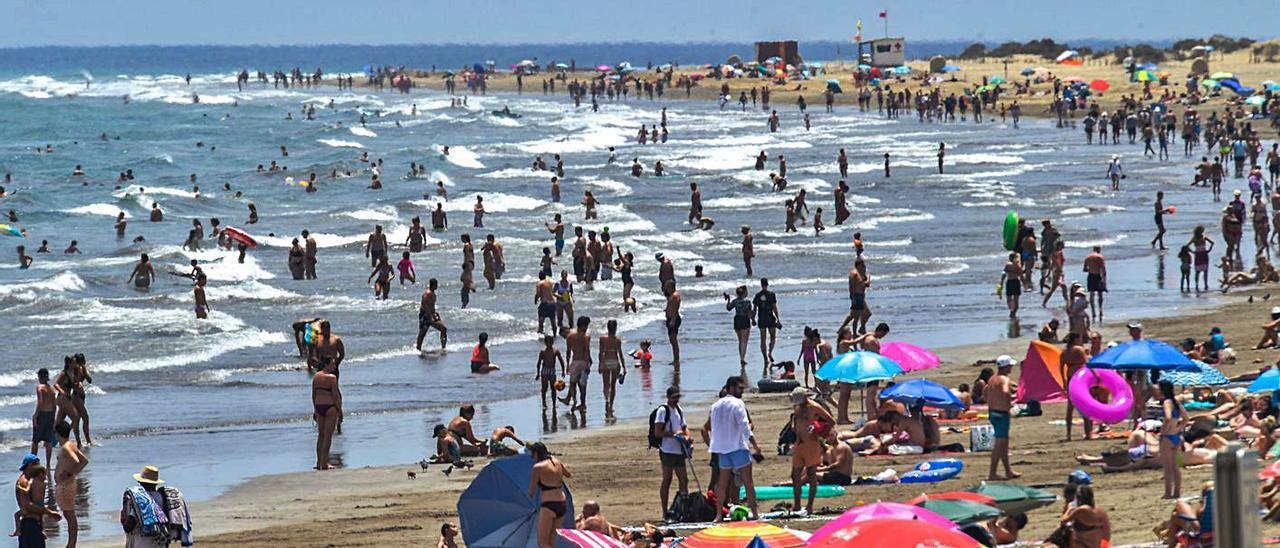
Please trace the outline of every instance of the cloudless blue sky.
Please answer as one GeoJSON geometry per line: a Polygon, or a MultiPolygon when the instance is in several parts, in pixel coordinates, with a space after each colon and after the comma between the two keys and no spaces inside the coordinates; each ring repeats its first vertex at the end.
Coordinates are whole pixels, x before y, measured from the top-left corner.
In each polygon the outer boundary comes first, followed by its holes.
{"type": "Polygon", "coordinates": [[[1207,36],[1216,33],[1264,38],[1277,35],[1276,24],[1280,19],[1280,0],[1166,0],[1162,2],[1115,0],[886,0],[872,3],[860,0],[605,0],[599,3],[571,0],[0,0],[0,47],[47,45],[204,44],[326,44],[511,43],[750,41],[757,39],[851,39],[857,18],[864,20],[864,36],[875,36],[884,32],[878,11],[888,8],[890,33],[918,40],[975,40],[1104,38],[1134,40],[1207,36]]]}

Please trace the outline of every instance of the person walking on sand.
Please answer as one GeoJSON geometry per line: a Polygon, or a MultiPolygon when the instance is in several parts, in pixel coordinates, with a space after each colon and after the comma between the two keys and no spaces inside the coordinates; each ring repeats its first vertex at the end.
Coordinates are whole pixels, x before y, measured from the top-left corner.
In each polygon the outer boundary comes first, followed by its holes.
{"type": "Polygon", "coordinates": [[[193,545],[190,512],[181,492],[175,488],[165,487],[158,468],[147,464],[141,473],[134,474],[133,478],[139,484],[125,490],[120,515],[120,522],[126,537],[125,548],[155,548],[166,547],[175,541],[186,547],[193,545]]]}
{"type": "Polygon", "coordinates": [[[313,402],[313,416],[318,428],[318,435],[316,447],[316,462],[314,470],[327,470],[333,468],[329,461],[330,450],[335,429],[342,420],[342,398],[336,374],[335,359],[327,357],[322,360],[321,369],[313,377],[311,394],[313,402]]]}
{"type": "MultiPolygon", "coordinates": [[[[1084,337],[1077,332],[1069,332],[1065,340],[1065,348],[1060,357],[1060,377],[1067,383],[1063,390],[1069,393],[1070,378],[1090,359],[1083,343],[1084,337]]],[[[1066,408],[1066,441],[1071,441],[1075,408],[1069,397],[1066,408]]],[[[1093,439],[1092,421],[1088,416],[1081,413],[1084,425],[1085,439],[1089,440],[1093,439]]]]}
{"type": "MultiPolygon", "coordinates": [[[[752,458],[762,461],[763,457],[754,437],[750,418],[745,403],[741,399],[746,387],[745,381],[739,375],[727,378],[722,392],[723,396],[712,405],[701,431],[703,439],[716,462],[720,473],[714,486],[714,493],[717,501],[726,501],[731,480],[736,476],[744,488],[752,519],[759,515],[752,471],[752,458]]],[[[718,503],[716,521],[721,521],[726,517],[724,505],[718,503]]]]}
{"type": "Polygon", "coordinates": [[[1004,479],[1016,479],[1022,475],[1012,470],[1010,463],[1010,443],[1011,409],[1014,390],[1009,375],[1016,360],[1006,354],[997,358],[997,372],[989,380],[983,391],[983,397],[989,408],[989,420],[994,430],[988,478],[989,482],[1003,479],[996,475],[998,465],[1003,463],[1005,474],[1004,479]]]}
{"type": "Polygon", "coordinates": [[[655,410],[654,423],[649,426],[658,442],[659,457],[662,472],[660,490],[660,496],[664,518],[671,519],[676,517],[668,513],[672,475],[678,480],[677,497],[683,497],[688,491],[688,480],[685,462],[689,454],[692,442],[680,405],[681,394],[678,386],[669,386],[666,391],[666,403],[655,410]]]}
{"type": "Polygon", "coordinates": [[[806,483],[809,487],[807,505],[802,513],[796,512],[803,517],[812,514],[819,481],[817,469],[822,463],[823,447],[823,440],[835,425],[835,421],[826,409],[811,399],[809,391],[802,387],[797,387],[790,393],[790,401],[792,405],[792,427],[796,435],[796,442],[793,447],[791,467],[791,481],[793,489],[793,509],[799,508],[801,501],[801,488],[806,483]]]}
{"type": "Polygon", "coordinates": [[[55,500],[67,523],[67,548],[76,548],[78,534],[78,522],[76,512],[76,497],[78,493],[77,477],[88,464],[89,460],[76,442],[71,439],[72,427],[66,421],[57,423],[55,429],[60,446],[59,456],[54,475],[55,485],[55,500]]]}

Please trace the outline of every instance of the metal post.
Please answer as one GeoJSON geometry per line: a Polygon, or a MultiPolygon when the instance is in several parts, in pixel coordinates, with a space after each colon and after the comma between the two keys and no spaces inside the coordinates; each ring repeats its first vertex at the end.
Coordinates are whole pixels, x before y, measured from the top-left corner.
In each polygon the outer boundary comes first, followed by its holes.
{"type": "Polygon", "coordinates": [[[1237,442],[1233,442],[1215,456],[1213,500],[1213,512],[1215,545],[1224,548],[1241,548],[1259,546],[1261,537],[1260,527],[1257,452],[1237,442]]]}

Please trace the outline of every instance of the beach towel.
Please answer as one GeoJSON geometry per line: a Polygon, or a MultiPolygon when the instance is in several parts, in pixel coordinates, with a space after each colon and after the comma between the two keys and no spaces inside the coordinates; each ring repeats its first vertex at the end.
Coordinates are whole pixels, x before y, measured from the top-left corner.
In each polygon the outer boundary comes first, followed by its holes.
{"type": "Polygon", "coordinates": [[[167,517],[143,487],[135,486],[127,489],[124,496],[127,515],[132,515],[137,521],[140,533],[144,536],[156,536],[164,533],[163,525],[168,523],[167,517]]]}
{"type": "Polygon", "coordinates": [[[165,513],[170,525],[171,532],[175,533],[182,546],[192,546],[194,542],[192,534],[192,526],[188,509],[184,497],[178,489],[171,487],[161,487],[165,508],[165,513]]]}

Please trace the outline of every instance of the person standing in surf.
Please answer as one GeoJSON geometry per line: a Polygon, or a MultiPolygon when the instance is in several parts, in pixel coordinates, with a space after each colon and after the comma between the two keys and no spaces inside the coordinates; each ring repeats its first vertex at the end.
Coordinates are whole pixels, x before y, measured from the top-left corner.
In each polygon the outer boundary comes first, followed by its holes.
{"type": "Polygon", "coordinates": [[[136,264],[127,282],[133,283],[136,288],[143,291],[148,290],[155,278],[155,271],[149,260],[148,254],[142,253],[139,260],[136,264]]]}
{"type": "Polygon", "coordinates": [[[611,319],[606,324],[607,334],[600,337],[598,343],[598,366],[602,381],[603,396],[605,404],[605,412],[607,417],[613,417],[613,407],[618,385],[624,382],[626,375],[625,359],[622,348],[623,342],[617,334],[618,325],[616,320],[611,319]]]}
{"type": "Polygon", "coordinates": [[[742,244],[741,249],[747,277],[753,277],[752,260],[755,256],[753,242],[753,236],[749,226],[744,225],[741,227],[742,239],[742,244]]]}
{"type": "Polygon", "coordinates": [[[441,350],[444,351],[447,345],[447,329],[437,310],[437,296],[438,280],[431,277],[421,297],[418,322],[419,326],[415,347],[418,351],[422,351],[422,345],[424,337],[430,329],[434,328],[440,333],[441,350]]]}
{"type": "Polygon", "coordinates": [[[681,296],[676,287],[676,283],[673,278],[664,282],[663,287],[663,293],[666,298],[666,304],[664,312],[665,324],[672,351],[672,365],[677,368],[680,366],[679,333],[682,322],[682,318],[680,314],[681,296]]]}

